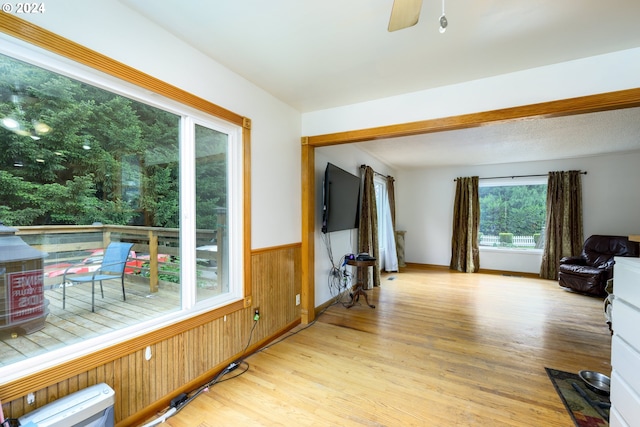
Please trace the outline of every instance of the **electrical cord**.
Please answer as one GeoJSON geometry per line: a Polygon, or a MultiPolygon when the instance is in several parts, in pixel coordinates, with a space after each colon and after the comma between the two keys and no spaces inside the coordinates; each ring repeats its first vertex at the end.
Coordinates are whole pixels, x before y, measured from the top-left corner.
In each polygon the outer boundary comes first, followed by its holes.
{"type": "MultiPolygon", "coordinates": [[[[256,320],[250,332],[250,337],[241,357],[238,362],[233,362],[219,373],[210,381],[192,392],[193,393],[190,397],[185,396],[176,407],[170,407],[156,419],[141,427],[151,427],[161,423],[181,410],[199,395],[203,392],[207,391],[216,384],[236,378],[242,375],[248,371],[250,366],[244,359],[244,355],[249,347],[252,337],[252,335],[258,321],[256,320]],[[227,374],[235,370],[242,364],[246,366],[242,372],[230,378],[222,379],[227,374]]],[[[316,318],[312,322],[297,330],[284,336],[268,345],[258,349],[255,353],[262,352],[283,341],[313,326],[322,315],[331,307],[338,304],[345,304],[336,299],[333,303],[327,306],[317,314],[316,318]]]]}
{"type": "Polygon", "coordinates": [[[176,408],[171,408],[164,413],[164,414],[152,421],[142,426],[143,427],[151,427],[167,421],[165,420],[172,416],[176,413],[176,408]]]}
{"type": "Polygon", "coordinates": [[[249,367],[248,363],[244,361],[237,362],[233,362],[223,370],[210,381],[196,390],[191,396],[189,396],[178,405],[174,414],[179,412],[203,392],[209,391],[211,387],[218,383],[233,379],[243,374],[248,371],[249,367]],[[243,371],[236,375],[226,380],[221,380],[225,375],[237,369],[241,364],[247,365],[243,371]]]}
{"type": "Polygon", "coordinates": [[[350,290],[352,289],[353,275],[347,268],[348,255],[344,255],[340,261],[340,267],[337,271],[337,273],[331,273],[336,276],[331,279],[332,283],[330,287],[336,290],[331,292],[337,302],[345,306],[349,305],[351,301],[351,294],[350,290]],[[348,298],[344,298],[348,295],[348,298]]]}
{"type": "Polygon", "coordinates": [[[324,243],[327,250],[328,256],[332,266],[336,266],[335,265],[333,261],[333,258],[330,233],[323,233],[322,235],[322,239],[324,243]]]}
{"type": "MultiPolygon", "coordinates": [[[[330,233],[322,234],[322,240],[325,245],[331,266],[327,279],[327,283],[331,296],[340,301],[345,293],[345,291],[351,288],[352,279],[352,275],[346,268],[346,261],[347,255],[341,257],[338,264],[335,263],[332,251],[330,233]]],[[[342,302],[343,306],[348,303],[342,302]]]]}
{"type": "Polygon", "coordinates": [[[249,364],[243,360],[252,339],[252,336],[259,319],[259,316],[257,321],[256,319],[250,331],[250,334],[246,345],[240,357],[237,361],[231,363],[209,382],[199,388],[192,396],[187,398],[183,403],[181,403],[177,409],[177,413],[185,406],[193,400],[204,391],[208,391],[214,385],[219,382],[222,377],[238,368],[242,363],[246,364],[246,368],[243,372],[228,379],[232,379],[241,375],[249,369],[249,364]]]}
{"type": "Polygon", "coordinates": [[[203,392],[207,391],[217,383],[236,378],[248,371],[250,366],[244,359],[246,352],[249,347],[254,331],[259,319],[259,314],[254,319],[254,323],[251,329],[247,343],[240,357],[237,361],[231,363],[221,371],[211,380],[190,393],[189,395],[183,393],[172,399],[169,407],[155,419],[141,427],[151,427],[161,423],[179,412],[203,392]],[[220,378],[235,370],[241,365],[245,365],[244,370],[230,378],[223,380],[220,378]]]}
{"type": "Polygon", "coordinates": [[[221,383],[227,381],[232,380],[242,375],[248,371],[250,367],[249,363],[243,360],[240,364],[245,366],[245,367],[241,372],[231,377],[223,379],[218,380],[217,383],[221,383]]]}
{"type": "Polygon", "coordinates": [[[240,363],[244,359],[246,352],[251,342],[253,333],[257,325],[259,318],[259,314],[258,316],[256,312],[257,318],[255,318],[254,323],[250,331],[250,334],[246,345],[239,359],[240,363]]]}

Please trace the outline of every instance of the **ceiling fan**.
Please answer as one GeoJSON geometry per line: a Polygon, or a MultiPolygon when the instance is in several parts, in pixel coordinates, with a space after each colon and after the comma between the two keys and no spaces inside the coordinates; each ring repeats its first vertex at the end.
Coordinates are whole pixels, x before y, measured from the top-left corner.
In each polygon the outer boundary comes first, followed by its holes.
{"type": "MultiPolygon", "coordinates": [[[[391,32],[406,28],[413,26],[418,22],[422,5],[422,0],[394,0],[388,27],[388,31],[391,32]]],[[[442,14],[439,19],[440,31],[443,34],[448,24],[444,10],[444,0],[442,2],[442,14]]]]}

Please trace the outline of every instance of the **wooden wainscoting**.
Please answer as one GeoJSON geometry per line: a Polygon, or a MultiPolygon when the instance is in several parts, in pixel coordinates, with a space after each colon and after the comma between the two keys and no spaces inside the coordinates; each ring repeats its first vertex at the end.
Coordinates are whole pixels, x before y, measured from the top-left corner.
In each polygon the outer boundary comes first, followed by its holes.
{"type": "MultiPolygon", "coordinates": [[[[0,391],[5,417],[17,418],[41,406],[91,385],[103,382],[111,386],[116,392],[115,415],[118,426],[132,425],[152,415],[179,393],[189,391],[207,381],[227,364],[239,357],[248,344],[248,353],[262,346],[300,323],[300,308],[295,305],[295,296],[301,292],[301,244],[293,244],[253,251],[251,255],[252,283],[251,305],[232,311],[220,311],[218,318],[204,317],[202,322],[184,322],[185,328],[167,337],[163,337],[154,342],[142,338],[128,343],[110,361],[94,366],[88,364],[77,373],[40,389],[30,389],[20,384],[0,385],[0,391]],[[256,307],[260,309],[261,317],[252,334],[253,314],[256,307]],[[26,392],[34,392],[35,405],[27,405],[26,392]],[[144,355],[147,344],[151,347],[152,357],[148,362],[144,355]]],[[[30,380],[34,385],[38,381],[30,380]]]]}
{"type": "Polygon", "coordinates": [[[294,320],[300,320],[300,305],[296,306],[296,295],[301,293],[301,249],[300,244],[279,247],[276,251],[272,248],[254,251],[252,257],[253,291],[253,302],[252,307],[260,309],[260,320],[256,327],[256,331],[259,336],[272,336],[285,325],[289,324],[294,320]]]}

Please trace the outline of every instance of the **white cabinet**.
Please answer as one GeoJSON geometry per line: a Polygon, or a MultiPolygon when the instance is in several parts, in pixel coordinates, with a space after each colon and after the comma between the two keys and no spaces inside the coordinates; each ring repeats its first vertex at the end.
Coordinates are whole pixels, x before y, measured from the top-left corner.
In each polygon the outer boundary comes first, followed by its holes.
{"type": "Polygon", "coordinates": [[[640,258],[615,257],[613,289],[614,298],[612,305],[612,326],[613,330],[611,362],[612,366],[611,385],[611,404],[612,402],[610,425],[614,427],[633,427],[640,426],[640,281],[640,258]]]}

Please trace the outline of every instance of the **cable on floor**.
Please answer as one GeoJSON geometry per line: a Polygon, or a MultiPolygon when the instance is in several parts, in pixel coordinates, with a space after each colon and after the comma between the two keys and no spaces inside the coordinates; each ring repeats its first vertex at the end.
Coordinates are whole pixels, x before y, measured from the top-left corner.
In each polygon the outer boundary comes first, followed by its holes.
{"type": "Polygon", "coordinates": [[[244,359],[246,352],[249,347],[256,326],[258,322],[259,317],[254,322],[246,345],[239,359],[231,363],[221,371],[208,382],[187,394],[183,393],[172,399],[169,407],[155,419],[141,427],[151,427],[162,423],[179,412],[203,392],[208,391],[217,383],[236,378],[248,371],[250,366],[244,359]],[[228,379],[222,380],[223,377],[241,366],[242,364],[246,367],[238,374],[228,379]]]}

